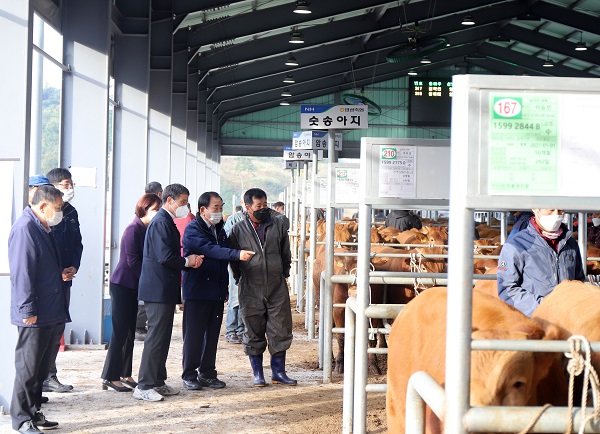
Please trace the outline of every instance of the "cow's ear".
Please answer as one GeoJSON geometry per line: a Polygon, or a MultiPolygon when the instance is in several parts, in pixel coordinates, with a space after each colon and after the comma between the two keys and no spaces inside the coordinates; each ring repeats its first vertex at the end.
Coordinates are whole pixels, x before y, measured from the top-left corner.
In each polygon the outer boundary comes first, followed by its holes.
{"type": "Polygon", "coordinates": [[[387,263],[388,262],[388,258],[382,257],[373,257],[371,260],[371,262],[375,268],[376,267],[381,266],[387,263]]]}

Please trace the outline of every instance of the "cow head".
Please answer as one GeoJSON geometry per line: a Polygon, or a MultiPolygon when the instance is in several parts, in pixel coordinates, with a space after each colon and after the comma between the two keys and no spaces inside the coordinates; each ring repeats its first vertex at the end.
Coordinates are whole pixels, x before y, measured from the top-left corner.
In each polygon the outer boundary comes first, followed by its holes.
{"type": "MultiPolygon", "coordinates": [[[[471,356],[471,406],[524,406],[531,402],[539,382],[545,377],[559,354],[551,353],[508,351],[472,351],[471,356]]],[[[556,339],[558,331],[554,328],[548,328],[545,333],[541,328],[532,328],[529,332],[523,331],[491,330],[473,331],[472,339],[507,339],[512,340],[535,339],[556,339]]]]}

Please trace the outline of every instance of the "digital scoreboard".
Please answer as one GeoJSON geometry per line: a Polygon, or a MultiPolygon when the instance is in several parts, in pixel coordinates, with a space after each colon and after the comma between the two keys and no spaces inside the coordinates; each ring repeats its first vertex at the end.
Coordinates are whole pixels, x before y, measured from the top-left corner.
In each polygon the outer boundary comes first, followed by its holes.
{"type": "Polygon", "coordinates": [[[409,77],[409,116],[408,121],[410,126],[427,126],[450,127],[451,117],[451,109],[452,83],[451,79],[409,77]]]}

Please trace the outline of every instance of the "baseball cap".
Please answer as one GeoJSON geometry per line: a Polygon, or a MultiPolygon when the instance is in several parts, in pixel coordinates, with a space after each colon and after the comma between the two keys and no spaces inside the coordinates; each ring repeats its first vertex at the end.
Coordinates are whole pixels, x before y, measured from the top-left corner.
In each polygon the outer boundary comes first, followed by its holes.
{"type": "Polygon", "coordinates": [[[28,186],[33,187],[45,185],[52,185],[48,178],[42,175],[36,175],[29,177],[29,179],[28,186]]]}

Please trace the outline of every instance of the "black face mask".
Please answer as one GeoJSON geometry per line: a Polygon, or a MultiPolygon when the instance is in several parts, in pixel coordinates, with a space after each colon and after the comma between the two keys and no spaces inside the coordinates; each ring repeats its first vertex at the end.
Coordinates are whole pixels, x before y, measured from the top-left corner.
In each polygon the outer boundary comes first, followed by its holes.
{"type": "Polygon", "coordinates": [[[269,208],[263,208],[252,212],[254,213],[253,214],[254,218],[260,221],[261,222],[265,221],[270,215],[270,213],[269,208]]]}

